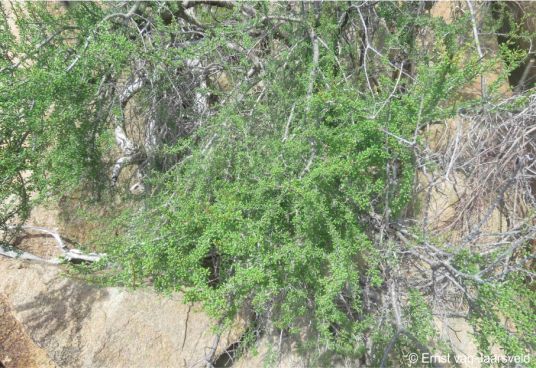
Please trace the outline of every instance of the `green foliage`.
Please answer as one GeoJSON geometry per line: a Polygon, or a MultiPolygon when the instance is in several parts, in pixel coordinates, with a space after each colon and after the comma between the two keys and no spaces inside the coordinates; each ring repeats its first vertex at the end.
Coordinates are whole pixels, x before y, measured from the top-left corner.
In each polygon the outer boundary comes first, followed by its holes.
{"type": "Polygon", "coordinates": [[[434,337],[436,333],[431,311],[423,295],[417,291],[412,291],[409,295],[407,316],[408,315],[410,319],[410,329],[415,337],[424,345],[426,346],[430,340],[434,337]]]}
{"type": "MultiPolygon", "coordinates": [[[[478,343],[484,353],[491,354],[492,346],[500,346],[507,356],[518,356],[522,357],[531,352],[526,347],[534,347],[536,343],[534,332],[536,328],[536,318],[534,313],[536,296],[535,292],[526,286],[526,282],[521,275],[514,274],[506,281],[492,285],[486,285],[479,287],[479,297],[474,308],[471,322],[474,326],[478,343]]],[[[535,367],[536,363],[533,358],[528,366],[535,367]]]]}
{"type": "MultiPolygon", "coordinates": [[[[419,66],[418,78],[405,93],[382,104],[396,86],[394,80],[384,79],[383,96],[364,95],[333,71],[337,60],[328,52],[320,58],[313,96],[306,96],[312,64],[297,64],[298,60],[310,60],[310,44],[301,42],[287,60],[267,60],[263,100],[251,94],[228,102],[197,132],[199,144],[190,143],[188,158],[163,175],[153,178],[155,191],[142,210],[131,215],[124,240],[111,246],[111,260],[122,264],[122,275],[128,284],[150,279],[158,289],[165,291],[183,290],[189,301],[201,301],[209,314],[220,320],[231,320],[242,310],[251,310],[262,319],[270,319],[275,327],[297,335],[307,320],[320,339],[318,343],[335,352],[358,357],[363,351],[363,336],[373,328],[373,319],[363,313],[362,282],[367,278],[378,289],[383,283],[379,266],[383,254],[370,235],[371,214],[387,214],[396,219],[405,208],[412,193],[415,165],[411,142],[417,125],[447,114],[436,107],[478,72],[477,63],[468,71],[455,65],[453,59],[458,51],[440,33],[453,31],[442,23],[437,38],[446,51],[426,56],[431,64],[419,66]],[[282,70],[282,63],[293,66],[282,70]]],[[[414,293],[408,308],[416,335],[424,342],[432,336],[431,317],[422,298],[414,293]]],[[[333,18],[327,13],[316,30],[326,39],[331,38],[333,18]]],[[[220,29],[221,34],[206,43],[217,43],[229,36],[229,31],[220,29]]]]}
{"type": "Polygon", "coordinates": [[[62,15],[52,15],[43,4],[23,4],[12,5],[14,14],[29,12],[33,17],[19,17],[17,24],[20,33],[19,37],[12,36],[5,17],[1,32],[5,46],[17,58],[13,60],[3,59],[0,81],[0,110],[2,114],[0,125],[0,171],[2,186],[0,201],[4,207],[6,198],[13,198],[14,208],[2,210],[5,215],[0,220],[2,226],[16,214],[18,218],[24,220],[28,214],[30,193],[35,191],[39,196],[35,200],[61,194],[76,187],[82,182],[91,183],[101,187],[107,183],[94,178],[104,178],[101,165],[102,149],[99,143],[107,128],[102,103],[95,99],[103,75],[116,72],[125,65],[131,48],[123,35],[116,32],[102,32],[91,43],[80,60],[71,71],[66,70],[68,64],[76,57],[68,41],[70,37],[86,38],[92,31],[93,25],[103,16],[99,7],[92,4],[86,4],[62,15]]]}
{"type": "MultiPolygon", "coordinates": [[[[305,329],[312,338],[301,343],[302,350],[313,351],[320,346],[331,353],[358,359],[366,353],[365,339],[372,338],[376,364],[396,332],[395,326],[385,323],[384,311],[367,308],[364,294],[386,290],[385,270],[400,260],[391,258],[393,244],[384,240],[384,233],[394,229],[378,228],[378,216],[393,224],[404,217],[412,198],[418,165],[432,165],[418,161],[419,136],[424,125],[453,116],[460,107],[475,106],[483,101],[464,100],[459,90],[498,61],[492,57],[483,61],[475,54],[469,17],[461,16],[449,24],[419,10],[420,4],[380,2],[365,13],[369,26],[377,26],[384,53],[370,51],[369,59],[358,61],[355,44],[342,37],[341,10],[337,4],[326,4],[321,11],[311,11],[300,20],[277,23],[256,34],[251,29],[265,25],[270,3],[258,3],[256,16],[244,21],[238,8],[198,9],[196,21],[204,24],[203,37],[191,39],[196,30],[187,32],[174,14],[183,14],[182,3],[144,3],[143,14],[153,20],[149,33],[140,36],[144,18],[140,16],[134,28],[105,18],[108,8],[85,2],[53,16],[43,4],[27,4],[32,17],[20,17],[20,40],[12,36],[4,19],[0,38],[16,55],[28,57],[23,68],[13,67],[11,60],[1,59],[0,88],[0,183],[0,226],[17,216],[23,220],[31,207],[28,192],[36,191],[42,198],[65,193],[85,185],[97,192],[106,187],[114,124],[123,114],[117,90],[128,76],[142,75],[152,87],[139,93],[139,110],[155,110],[162,129],[172,136],[162,142],[144,179],[149,190],[139,202],[131,201],[122,215],[109,219],[97,246],[109,256],[99,264],[78,267],[79,274],[100,274],[104,282],[134,286],[150,283],[163,292],[184,291],[187,301],[201,302],[209,314],[226,326],[242,311],[254,316],[260,330],[269,322],[276,329],[299,338],[305,329]],[[194,89],[187,60],[222,60],[214,69],[225,74],[233,90],[208,85],[194,89]],[[180,125],[195,113],[192,95],[208,93],[213,100],[208,117],[185,135],[180,125]],[[248,54],[259,44],[263,44],[262,74],[250,77],[247,71],[257,66],[248,54]],[[182,84],[186,85],[178,103],[168,96],[182,84]],[[426,34],[432,48],[416,42],[416,34],[426,34]],[[320,42],[319,63],[314,65],[314,41],[320,42]],[[39,47],[45,34],[55,36],[39,47]],[[155,107],[154,100],[168,102],[155,107]]],[[[519,277],[500,284],[479,286],[472,317],[483,351],[496,341],[510,354],[522,354],[534,341],[530,334],[535,325],[532,313],[534,296],[519,277]],[[505,331],[501,317],[514,321],[516,332],[505,331]]],[[[436,338],[430,304],[422,292],[412,289],[404,303],[405,327],[414,340],[402,335],[397,352],[409,352],[417,344],[433,345],[436,338]]],[[[489,259],[465,250],[454,257],[454,267],[469,275],[476,274],[489,259]]],[[[509,69],[519,65],[522,53],[501,49],[509,69]]],[[[249,344],[254,337],[251,327],[244,338],[249,344]]]]}

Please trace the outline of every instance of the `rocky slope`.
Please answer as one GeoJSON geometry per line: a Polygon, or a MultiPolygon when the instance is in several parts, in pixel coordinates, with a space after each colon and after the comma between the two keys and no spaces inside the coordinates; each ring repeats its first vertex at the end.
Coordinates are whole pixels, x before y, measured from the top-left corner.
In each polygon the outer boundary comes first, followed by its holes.
{"type": "MultiPolygon", "coordinates": [[[[180,295],[166,296],[143,290],[132,291],[114,287],[101,288],[64,277],[61,268],[47,265],[0,258],[0,352],[0,359],[5,368],[32,367],[194,367],[205,365],[205,356],[214,342],[213,322],[199,310],[198,306],[184,304],[180,295]]],[[[225,347],[238,337],[232,332],[221,338],[220,346],[225,347]]]]}

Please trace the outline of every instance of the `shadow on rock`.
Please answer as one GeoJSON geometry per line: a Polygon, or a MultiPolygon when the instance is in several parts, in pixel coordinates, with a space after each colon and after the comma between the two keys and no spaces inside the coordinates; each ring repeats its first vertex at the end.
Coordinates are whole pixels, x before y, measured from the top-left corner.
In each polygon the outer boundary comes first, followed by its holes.
{"type": "Polygon", "coordinates": [[[69,365],[78,360],[82,348],[80,332],[91,312],[93,304],[100,299],[107,296],[106,290],[85,284],[63,279],[53,279],[45,283],[46,287],[29,302],[17,306],[16,311],[24,317],[24,323],[37,343],[46,348],[49,352],[53,352],[51,358],[59,365],[69,365]]]}

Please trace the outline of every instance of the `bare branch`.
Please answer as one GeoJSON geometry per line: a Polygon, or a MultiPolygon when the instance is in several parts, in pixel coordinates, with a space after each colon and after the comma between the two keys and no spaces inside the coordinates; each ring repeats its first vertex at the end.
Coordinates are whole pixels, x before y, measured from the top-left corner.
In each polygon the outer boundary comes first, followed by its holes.
{"type": "Polygon", "coordinates": [[[61,258],[46,259],[32,254],[31,253],[19,250],[13,247],[7,248],[0,245],[0,255],[11,258],[33,261],[37,261],[57,265],[65,261],[74,263],[87,262],[96,262],[103,258],[105,254],[90,253],[88,254],[76,249],[68,249],[63,242],[62,238],[56,231],[41,227],[26,225],[19,227],[12,226],[8,228],[12,230],[16,230],[18,229],[42,232],[51,236],[55,239],[58,249],[63,253],[61,258]]]}
{"type": "Polygon", "coordinates": [[[306,110],[306,116],[309,111],[310,107],[310,101],[313,91],[315,81],[318,70],[319,58],[320,54],[319,49],[319,41],[314,28],[310,27],[309,32],[309,36],[311,41],[313,54],[312,64],[309,79],[306,95],[307,102],[305,112],[306,110]]]}
{"type": "MultiPolygon", "coordinates": [[[[470,10],[472,26],[474,39],[475,39],[475,43],[478,54],[481,60],[483,59],[484,55],[482,51],[480,43],[479,36],[478,28],[476,20],[476,15],[471,0],[466,0],[469,10],[470,10]]],[[[487,97],[486,96],[486,90],[485,79],[483,74],[481,74],[481,93],[483,98],[487,97]]]]}

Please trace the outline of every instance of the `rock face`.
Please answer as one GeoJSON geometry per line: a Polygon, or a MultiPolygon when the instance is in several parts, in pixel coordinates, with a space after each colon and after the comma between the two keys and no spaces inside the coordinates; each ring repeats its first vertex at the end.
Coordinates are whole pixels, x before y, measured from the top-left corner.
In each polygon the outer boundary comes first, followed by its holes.
{"type": "Polygon", "coordinates": [[[55,366],[48,357],[45,351],[37,346],[28,335],[21,323],[14,318],[12,311],[5,298],[0,293],[0,357],[1,367],[28,368],[51,368],[55,366]]]}
{"type": "MultiPolygon", "coordinates": [[[[183,304],[181,294],[168,297],[144,290],[129,290],[113,287],[101,288],[63,277],[60,268],[52,266],[0,258],[0,338],[0,360],[5,367],[108,367],[192,367],[205,366],[205,356],[214,342],[213,322],[201,312],[199,306],[183,304]],[[18,347],[13,344],[15,340],[19,341],[18,347]]],[[[228,335],[222,336],[219,347],[226,347],[238,336],[232,330],[228,335]]]]}

